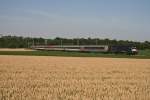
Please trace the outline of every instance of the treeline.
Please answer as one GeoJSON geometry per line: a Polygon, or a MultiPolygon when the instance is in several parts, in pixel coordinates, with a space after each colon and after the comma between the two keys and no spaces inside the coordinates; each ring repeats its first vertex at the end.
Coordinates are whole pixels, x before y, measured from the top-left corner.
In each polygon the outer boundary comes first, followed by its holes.
{"type": "Polygon", "coordinates": [[[135,46],[139,49],[150,49],[150,43],[149,41],[141,42],[137,42],[125,40],[113,40],[107,39],[91,38],[76,38],[72,39],[62,38],[57,37],[54,39],[35,38],[27,37],[10,36],[1,36],[0,39],[0,48],[30,48],[30,46],[35,45],[131,45],[135,46]]]}

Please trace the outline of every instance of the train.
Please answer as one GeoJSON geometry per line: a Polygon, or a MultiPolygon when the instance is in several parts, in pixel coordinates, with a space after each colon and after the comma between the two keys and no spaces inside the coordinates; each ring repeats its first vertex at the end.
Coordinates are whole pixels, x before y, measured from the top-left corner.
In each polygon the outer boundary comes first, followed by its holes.
{"type": "Polygon", "coordinates": [[[32,49],[40,50],[53,51],[69,51],[84,52],[94,52],[109,53],[113,53],[117,54],[122,53],[131,55],[135,55],[138,54],[138,51],[136,47],[135,46],[127,45],[37,45],[35,46],[31,46],[32,49]]]}

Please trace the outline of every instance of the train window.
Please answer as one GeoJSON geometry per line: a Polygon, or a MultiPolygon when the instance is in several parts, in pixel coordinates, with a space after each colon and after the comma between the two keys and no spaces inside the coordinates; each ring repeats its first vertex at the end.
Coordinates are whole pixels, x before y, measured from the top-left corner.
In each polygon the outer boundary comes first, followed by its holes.
{"type": "Polygon", "coordinates": [[[80,47],[66,47],[64,48],[75,49],[80,49],[80,47]]]}
{"type": "Polygon", "coordinates": [[[105,47],[84,47],[84,49],[105,49],[105,47]]]}

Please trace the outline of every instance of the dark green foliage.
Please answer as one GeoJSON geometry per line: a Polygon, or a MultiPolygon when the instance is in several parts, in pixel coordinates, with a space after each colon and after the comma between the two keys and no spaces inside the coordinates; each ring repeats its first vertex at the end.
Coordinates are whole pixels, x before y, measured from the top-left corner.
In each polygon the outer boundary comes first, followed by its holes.
{"type": "Polygon", "coordinates": [[[42,44],[40,45],[44,44],[44,39],[42,38],[31,38],[27,37],[23,38],[25,37],[10,36],[4,36],[0,38],[0,48],[27,48],[34,44],[35,45],[37,45],[42,44]]]}
{"type": "Polygon", "coordinates": [[[54,39],[35,38],[25,37],[9,36],[4,36],[0,37],[0,48],[28,48],[32,45],[133,45],[137,47],[137,48],[142,50],[146,49],[150,49],[150,43],[149,41],[141,42],[136,42],[125,40],[113,40],[107,39],[91,38],[78,38],[70,39],[57,37],[54,39]]]}

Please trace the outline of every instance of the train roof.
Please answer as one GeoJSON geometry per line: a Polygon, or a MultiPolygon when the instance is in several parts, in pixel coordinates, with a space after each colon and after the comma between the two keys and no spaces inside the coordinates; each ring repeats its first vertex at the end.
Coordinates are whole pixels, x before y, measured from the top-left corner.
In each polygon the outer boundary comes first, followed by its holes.
{"type": "Polygon", "coordinates": [[[109,45],[107,45],[37,45],[34,47],[105,47],[109,45]]]}

